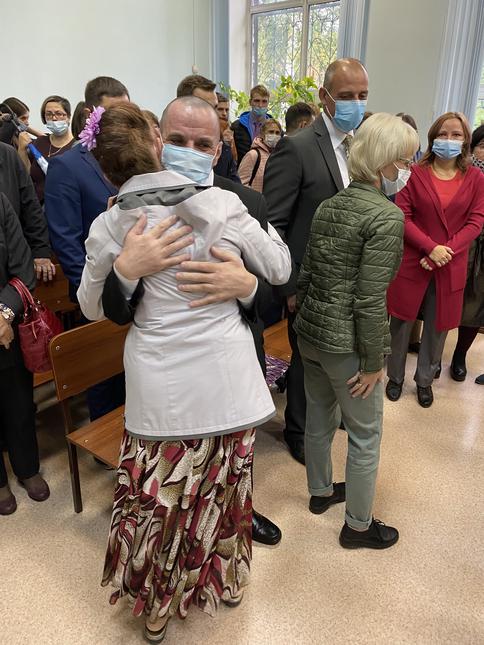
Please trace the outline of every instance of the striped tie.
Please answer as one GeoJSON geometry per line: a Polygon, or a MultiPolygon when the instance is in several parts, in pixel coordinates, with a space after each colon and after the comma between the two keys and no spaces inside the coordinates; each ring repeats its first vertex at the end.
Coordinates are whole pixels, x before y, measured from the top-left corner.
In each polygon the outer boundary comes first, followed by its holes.
{"type": "Polygon", "coordinates": [[[354,136],[347,134],[345,138],[343,139],[342,144],[344,148],[346,157],[348,159],[352,141],[354,136]]]}

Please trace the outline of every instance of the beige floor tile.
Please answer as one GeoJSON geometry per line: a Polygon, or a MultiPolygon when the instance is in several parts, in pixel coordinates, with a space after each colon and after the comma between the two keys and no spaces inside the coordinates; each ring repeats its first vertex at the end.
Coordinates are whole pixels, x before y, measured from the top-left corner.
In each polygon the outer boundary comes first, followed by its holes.
{"type": "MultiPolygon", "coordinates": [[[[456,334],[451,334],[447,343],[442,378],[434,384],[435,404],[427,411],[417,405],[412,377],[415,359],[410,355],[404,395],[399,403],[386,403],[382,453],[374,515],[400,528],[401,541],[387,552],[343,551],[337,541],[343,518],[343,506],[333,507],[321,517],[309,514],[304,468],[291,459],[281,440],[281,413],[258,433],[255,466],[255,507],[279,524],[284,534],[281,545],[273,549],[254,547],[251,585],[241,606],[231,610],[224,607],[214,620],[194,609],[186,621],[171,624],[166,644],[253,645],[434,644],[484,644],[484,576],[483,519],[484,387],[475,385],[473,378],[484,371],[484,336],[479,336],[468,357],[469,377],[465,383],[454,383],[448,375],[448,365],[456,334]]],[[[109,521],[114,475],[101,469],[86,455],[80,459],[85,512],[77,515],[73,512],[60,411],[42,403],[38,419],[43,470],[52,488],[51,498],[41,505],[30,501],[16,483],[11,483],[20,505],[15,515],[0,518],[0,643],[7,645],[126,645],[142,643],[139,622],[130,616],[127,604],[108,605],[109,591],[99,586],[109,521]]],[[[335,479],[343,479],[346,434],[338,431],[334,447],[335,479]]],[[[50,392],[46,388],[38,395],[44,401],[50,392]]],[[[279,410],[283,409],[284,397],[277,395],[279,410]]]]}

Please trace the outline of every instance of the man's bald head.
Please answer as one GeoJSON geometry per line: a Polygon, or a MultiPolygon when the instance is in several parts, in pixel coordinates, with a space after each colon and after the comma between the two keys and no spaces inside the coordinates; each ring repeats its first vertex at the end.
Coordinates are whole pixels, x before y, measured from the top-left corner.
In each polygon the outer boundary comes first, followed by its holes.
{"type": "Polygon", "coordinates": [[[325,113],[332,118],[335,114],[336,105],[336,101],[366,101],[368,94],[368,75],[362,63],[356,59],[352,58],[345,58],[336,60],[328,66],[325,75],[323,87],[319,90],[319,97],[322,103],[325,113]]]}
{"type": "Polygon", "coordinates": [[[170,123],[184,121],[188,124],[198,127],[204,128],[208,134],[213,135],[218,143],[220,136],[220,129],[218,115],[215,109],[206,101],[194,96],[183,96],[175,99],[169,103],[163,112],[160,123],[160,127],[163,139],[165,139],[165,135],[170,123]]]}
{"type": "Polygon", "coordinates": [[[354,58],[344,58],[333,61],[326,70],[324,78],[323,87],[332,93],[332,89],[335,83],[340,83],[348,78],[353,78],[357,77],[366,78],[366,83],[368,83],[368,76],[365,68],[360,61],[354,58]]]}

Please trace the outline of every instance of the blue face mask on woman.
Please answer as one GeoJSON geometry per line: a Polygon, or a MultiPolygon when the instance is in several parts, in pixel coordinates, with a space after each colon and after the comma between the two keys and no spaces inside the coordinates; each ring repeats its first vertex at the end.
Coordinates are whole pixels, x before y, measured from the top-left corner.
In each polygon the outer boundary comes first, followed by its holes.
{"type": "Polygon", "coordinates": [[[458,140],[442,139],[435,139],[432,146],[432,152],[439,157],[443,159],[451,159],[456,157],[460,155],[462,151],[463,141],[458,140]]]}
{"type": "Polygon", "coordinates": [[[349,132],[357,128],[361,123],[366,110],[367,100],[335,100],[327,90],[326,91],[335,104],[335,115],[331,117],[334,124],[337,128],[343,132],[349,132]]]}
{"type": "Polygon", "coordinates": [[[176,146],[171,144],[164,144],[162,152],[162,162],[165,168],[183,175],[198,184],[203,183],[208,177],[212,169],[214,155],[210,155],[187,147],[176,146]]]}

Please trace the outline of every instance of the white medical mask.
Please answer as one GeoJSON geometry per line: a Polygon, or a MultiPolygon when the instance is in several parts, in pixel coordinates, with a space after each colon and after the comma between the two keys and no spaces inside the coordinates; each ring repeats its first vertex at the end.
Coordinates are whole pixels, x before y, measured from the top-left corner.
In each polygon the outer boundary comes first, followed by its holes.
{"type": "Polygon", "coordinates": [[[65,135],[68,130],[69,126],[68,121],[51,121],[47,120],[46,123],[46,127],[49,132],[54,135],[59,136],[65,135]]]}
{"type": "Polygon", "coordinates": [[[164,144],[162,152],[162,163],[167,170],[171,170],[180,174],[190,179],[197,184],[203,183],[208,177],[211,171],[215,155],[211,155],[186,147],[169,144],[164,144]]]}
{"type": "Polygon", "coordinates": [[[393,164],[398,172],[398,177],[394,180],[390,180],[380,173],[381,177],[381,183],[382,191],[388,196],[394,195],[403,189],[407,183],[411,175],[411,171],[406,169],[402,169],[397,166],[393,164]]]}
{"type": "Polygon", "coordinates": [[[266,134],[264,138],[264,143],[270,148],[274,148],[277,144],[281,138],[281,135],[275,134],[266,134]]]}

